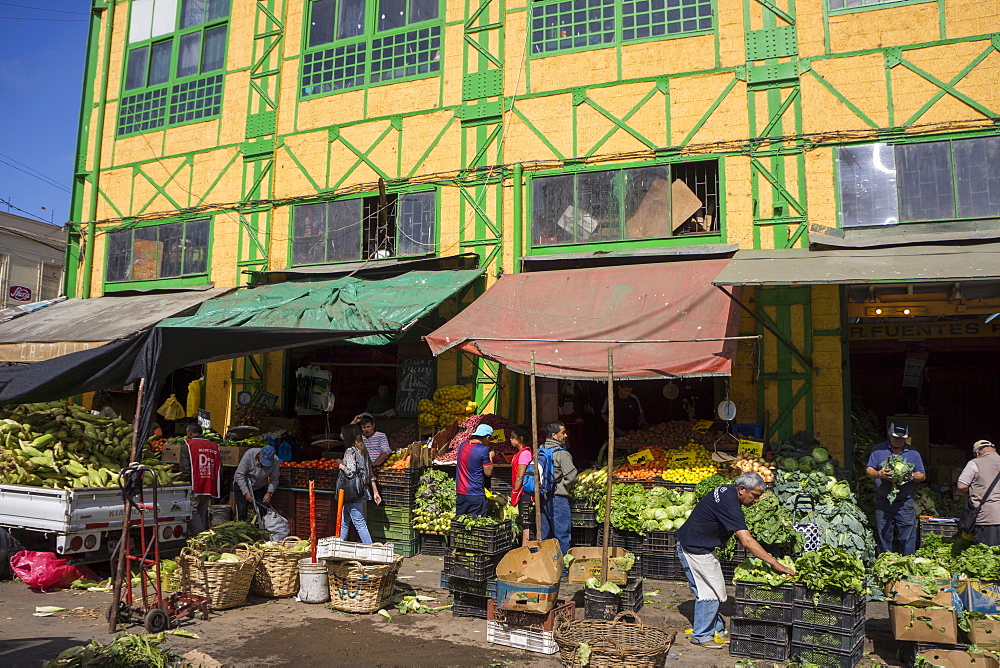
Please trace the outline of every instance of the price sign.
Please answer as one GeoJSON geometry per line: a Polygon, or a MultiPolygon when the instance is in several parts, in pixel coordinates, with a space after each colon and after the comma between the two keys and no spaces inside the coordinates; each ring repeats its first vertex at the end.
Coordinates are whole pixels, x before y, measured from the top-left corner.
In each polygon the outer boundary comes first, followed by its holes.
{"type": "Polygon", "coordinates": [[[197,415],[197,423],[204,429],[209,429],[211,426],[211,421],[210,412],[203,409],[199,409],[197,415]]]}
{"type": "Polygon", "coordinates": [[[763,456],[763,443],[755,441],[740,439],[738,447],[738,454],[749,454],[759,456],[763,456]]]}
{"type": "Polygon", "coordinates": [[[639,465],[648,461],[653,461],[654,457],[648,448],[627,456],[627,458],[630,464],[639,465]]]}
{"type": "Polygon", "coordinates": [[[704,434],[710,429],[714,422],[707,420],[700,420],[692,427],[692,431],[704,434]]]}
{"type": "Polygon", "coordinates": [[[671,457],[672,465],[675,467],[682,467],[692,465],[695,463],[695,456],[691,453],[674,453],[671,457]]]}
{"type": "Polygon", "coordinates": [[[495,429],[493,434],[489,441],[491,443],[504,443],[507,439],[504,429],[495,429]]]}

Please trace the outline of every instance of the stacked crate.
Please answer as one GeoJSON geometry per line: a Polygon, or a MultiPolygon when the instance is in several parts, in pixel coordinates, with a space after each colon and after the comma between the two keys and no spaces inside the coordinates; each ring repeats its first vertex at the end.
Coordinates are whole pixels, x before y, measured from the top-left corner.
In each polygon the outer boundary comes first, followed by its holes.
{"type": "Polygon", "coordinates": [[[571,601],[559,601],[552,610],[542,613],[507,610],[499,607],[493,599],[487,601],[487,643],[513,647],[542,654],[555,654],[559,650],[554,638],[554,629],[560,624],[575,620],[575,603],[571,601]]]}
{"type": "Polygon", "coordinates": [[[791,654],[803,662],[836,668],[843,666],[851,668],[861,660],[864,650],[866,601],[864,597],[853,593],[827,592],[814,592],[797,583],[794,588],[794,598],[792,622],[791,654]]]}
{"type": "Polygon", "coordinates": [[[588,547],[597,545],[597,529],[596,510],[589,506],[586,502],[573,500],[571,506],[572,546],[588,547]]]}
{"type": "Polygon", "coordinates": [[[676,541],[676,535],[674,531],[650,531],[645,534],[642,550],[643,557],[642,564],[642,573],[644,577],[652,579],[672,581],[684,580],[686,577],[677,554],[676,541]]]}
{"type": "MultiPolygon", "coordinates": [[[[307,539],[310,535],[310,510],[309,493],[304,491],[278,493],[275,497],[276,499],[286,495],[290,496],[294,495],[294,509],[290,514],[284,516],[289,519],[291,534],[307,539]]],[[[316,534],[317,538],[334,536],[336,531],[336,496],[331,493],[315,493],[316,534]]]]}
{"type": "MultiPolygon", "coordinates": [[[[641,568],[643,561],[643,556],[645,539],[645,535],[639,533],[612,528],[608,546],[615,547],[621,547],[632,553],[635,557],[635,561],[634,572],[641,573],[641,568]]],[[[596,546],[603,547],[604,533],[603,526],[599,526],[597,531],[596,546]]]]}
{"type": "Polygon", "coordinates": [[[735,605],[729,628],[730,642],[730,654],[734,656],[783,662],[788,658],[793,630],[792,624],[795,606],[795,588],[792,584],[775,587],[761,583],[735,582],[735,605]]]}
{"type": "Polygon", "coordinates": [[[379,469],[376,474],[376,481],[382,500],[382,505],[369,504],[367,522],[374,542],[390,542],[394,544],[395,553],[404,557],[412,557],[420,551],[420,539],[413,526],[413,513],[416,492],[423,468],[409,468],[407,469],[379,469]]]}
{"type": "Polygon", "coordinates": [[[496,568],[504,554],[513,547],[512,523],[508,520],[494,525],[478,526],[468,529],[459,521],[452,522],[449,538],[450,549],[444,560],[442,583],[452,593],[453,601],[452,614],[456,616],[486,618],[488,602],[497,596],[496,568]]]}

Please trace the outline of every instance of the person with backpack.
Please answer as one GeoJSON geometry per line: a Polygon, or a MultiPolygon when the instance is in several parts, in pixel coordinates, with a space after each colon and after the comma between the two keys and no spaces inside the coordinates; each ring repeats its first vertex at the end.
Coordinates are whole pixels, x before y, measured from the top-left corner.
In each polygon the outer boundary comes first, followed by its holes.
{"type": "MultiPolygon", "coordinates": [[[[541,488],[535,496],[541,498],[542,510],[542,539],[557,538],[564,555],[571,547],[571,513],[569,495],[569,489],[576,481],[578,473],[571,455],[566,448],[568,437],[564,423],[554,420],[547,425],[547,439],[539,450],[538,463],[540,471],[539,480],[541,488]]],[[[534,491],[534,469],[529,474],[526,470],[523,483],[526,491],[534,491]]]]}

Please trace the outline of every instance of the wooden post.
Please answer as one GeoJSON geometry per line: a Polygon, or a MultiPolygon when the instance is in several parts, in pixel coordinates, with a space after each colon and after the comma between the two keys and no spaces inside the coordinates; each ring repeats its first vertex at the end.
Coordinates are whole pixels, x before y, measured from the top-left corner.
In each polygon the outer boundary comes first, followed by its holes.
{"type": "Polygon", "coordinates": [[[609,566],[610,518],[610,512],[612,497],[612,484],[615,438],[614,427],[615,423],[613,365],[613,352],[609,346],[608,351],[608,420],[607,479],[602,548],[602,575],[601,579],[602,584],[607,582],[609,566]]]}
{"type": "Polygon", "coordinates": [[[535,364],[535,354],[532,350],[531,357],[530,391],[531,395],[532,431],[533,454],[535,485],[535,532],[536,540],[542,540],[541,487],[539,473],[538,453],[539,449],[538,436],[538,409],[535,364]]]}
{"type": "Polygon", "coordinates": [[[136,409],[133,424],[133,434],[132,443],[131,462],[136,462],[142,460],[142,447],[143,443],[138,432],[140,422],[145,391],[146,378],[144,377],[139,380],[136,404],[136,409]]]}

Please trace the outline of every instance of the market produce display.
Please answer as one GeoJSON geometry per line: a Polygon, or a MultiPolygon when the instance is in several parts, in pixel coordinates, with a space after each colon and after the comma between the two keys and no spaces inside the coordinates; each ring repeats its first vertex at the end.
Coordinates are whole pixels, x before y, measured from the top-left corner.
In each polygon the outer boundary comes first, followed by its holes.
{"type": "Polygon", "coordinates": [[[865,592],[865,568],[860,559],[843,549],[829,545],[822,545],[818,550],[805,553],[795,561],[796,579],[808,589],[819,592],[830,591],[853,592],[862,596],[865,592]]]}
{"type": "Polygon", "coordinates": [[[217,552],[224,552],[242,543],[252,544],[270,541],[270,533],[254,524],[240,521],[232,521],[224,523],[200,533],[187,540],[188,546],[195,550],[211,550],[217,552]]]}
{"type": "MultiPolygon", "coordinates": [[[[80,406],[60,401],[0,407],[0,483],[65,489],[118,486],[121,471],[131,461],[132,427],[124,421],[95,415],[80,406]]],[[[146,458],[141,463],[156,471],[157,482],[162,485],[175,483],[175,476],[171,466],[155,458],[146,458]]],[[[151,475],[147,474],[146,484],[152,483],[151,475]]]]}
{"type": "Polygon", "coordinates": [[[465,385],[451,385],[438,388],[434,393],[431,399],[425,399],[418,402],[418,425],[424,427],[446,426],[454,423],[457,418],[467,417],[475,413],[478,405],[471,400],[471,391],[465,385]]]}
{"type": "MultiPolygon", "coordinates": [[[[804,535],[794,528],[791,511],[781,505],[775,494],[768,492],[762,495],[755,505],[742,507],[750,534],[769,551],[779,548],[795,553],[801,552],[804,542],[804,535]]],[[[738,541],[733,534],[727,544],[719,549],[720,556],[727,558],[732,554],[738,541]]]]}
{"type": "MultiPolygon", "coordinates": [[[[770,565],[755,557],[750,557],[735,568],[733,580],[737,581],[769,584],[773,586],[780,586],[794,580],[794,576],[783,574],[776,571],[770,565]]],[[[780,564],[794,569],[794,560],[790,557],[782,557],[777,559],[780,564]]]]}
{"type": "Polygon", "coordinates": [[[694,429],[702,421],[693,420],[689,421],[671,421],[651,426],[645,429],[627,431],[622,440],[631,442],[635,444],[657,444],[667,446],[683,446],[691,442],[703,445],[710,445],[718,439],[718,434],[709,429],[704,431],[694,429]]]}
{"type": "MultiPolygon", "coordinates": [[[[459,426],[460,431],[449,443],[448,451],[437,455],[436,460],[441,463],[449,463],[457,461],[459,445],[471,439],[473,431],[481,424],[486,424],[494,429],[496,441],[491,441],[488,445],[489,449],[496,454],[513,454],[518,450],[510,442],[509,437],[515,424],[505,418],[492,414],[474,415],[461,422],[459,426]],[[504,432],[502,438],[498,438],[500,431],[504,432]]],[[[500,457],[494,461],[501,462],[500,457]]]]}
{"type": "Polygon", "coordinates": [[[456,483],[446,473],[432,469],[428,469],[421,475],[416,495],[416,505],[413,516],[413,528],[419,532],[445,534],[450,533],[451,522],[455,516],[456,494],[456,483]]]}
{"type": "Polygon", "coordinates": [[[732,480],[718,473],[716,473],[698,482],[696,486],[695,493],[696,498],[700,500],[703,496],[720,485],[730,484],[732,480]]]}
{"type": "Polygon", "coordinates": [[[933,560],[952,572],[960,571],[958,559],[962,552],[973,544],[961,537],[947,538],[934,534],[925,534],[922,539],[922,546],[916,552],[914,556],[921,557],[933,560]]]}
{"type": "Polygon", "coordinates": [[[659,446],[650,446],[641,450],[641,452],[648,452],[651,458],[634,465],[626,460],[615,470],[614,475],[617,480],[632,481],[659,479],[677,483],[694,484],[705,478],[715,474],[717,470],[709,452],[701,445],[692,442],[678,448],[670,449],[659,446]]]}
{"type": "Polygon", "coordinates": [[[327,470],[338,470],[339,468],[335,459],[316,459],[314,460],[309,460],[289,462],[279,461],[279,467],[290,468],[305,468],[327,470]]]}
{"type": "MultiPolygon", "coordinates": [[[[614,483],[612,487],[612,499],[610,519],[611,526],[619,530],[640,533],[656,530],[661,531],[669,531],[679,529],[691,513],[696,503],[694,492],[679,492],[658,486],[648,490],[637,484],[614,483]]],[[[598,523],[604,522],[604,504],[598,503],[596,516],[598,523]]]]}
{"type": "Polygon", "coordinates": [[[729,469],[733,475],[738,475],[744,473],[753,472],[758,473],[762,477],[764,481],[769,483],[774,481],[774,467],[761,457],[745,454],[739,454],[734,460],[724,463],[723,468],[729,469]]]}
{"type": "Polygon", "coordinates": [[[578,474],[577,481],[570,491],[571,499],[581,502],[592,508],[596,508],[599,504],[602,505],[606,497],[607,467],[599,467],[586,470],[578,474]]]}
{"type": "Polygon", "coordinates": [[[406,447],[419,439],[418,429],[416,425],[410,424],[400,429],[396,430],[387,436],[391,450],[398,450],[406,447]]]}
{"type": "Polygon", "coordinates": [[[892,552],[886,552],[879,555],[871,570],[873,582],[880,591],[888,583],[901,580],[910,580],[926,578],[951,578],[951,572],[934,559],[913,555],[905,556],[892,552]]]}

